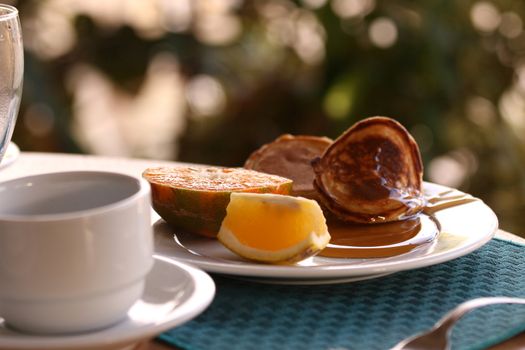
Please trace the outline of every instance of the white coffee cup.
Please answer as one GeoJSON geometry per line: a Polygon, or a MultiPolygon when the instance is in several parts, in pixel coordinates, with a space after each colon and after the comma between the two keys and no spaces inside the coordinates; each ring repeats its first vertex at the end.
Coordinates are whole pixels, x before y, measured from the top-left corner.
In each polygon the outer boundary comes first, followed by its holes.
{"type": "Polygon", "coordinates": [[[82,332],[98,329],[112,325],[125,317],[129,308],[139,299],[143,291],[145,277],[153,265],[153,243],[150,219],[150,186],[145,180],[127,175],[107,172],[83,171],[44,174],[11,180],[0,184],[0,315],[10,327],[27,332],[47,334],[82,332]]]}

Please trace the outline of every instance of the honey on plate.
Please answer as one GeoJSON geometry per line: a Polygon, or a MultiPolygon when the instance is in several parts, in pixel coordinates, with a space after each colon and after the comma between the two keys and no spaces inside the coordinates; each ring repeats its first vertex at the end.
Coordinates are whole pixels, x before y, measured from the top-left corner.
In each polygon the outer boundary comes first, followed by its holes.
{"type": "Polygon", "coordinates": [[[469,195],[455,190],[448,190],[426,199],[426,205],[418,215],[403,220],[377,224],[351,224],[333,219],[328,221],[328,230],[332,238],[326,248],[320,252],[319,256],[338,258],[377,258],[394,256],[406,253],[424,244],[432,242],[440,234],[440,224],[434,214],[439,211],[479,200],[469,195]]]}

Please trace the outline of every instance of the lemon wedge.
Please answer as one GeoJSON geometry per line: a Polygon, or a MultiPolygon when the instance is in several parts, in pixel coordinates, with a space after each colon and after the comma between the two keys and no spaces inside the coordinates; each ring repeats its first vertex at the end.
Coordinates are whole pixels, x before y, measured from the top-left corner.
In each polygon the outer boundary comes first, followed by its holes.
{"type": "Polygon", "coordinates": [[[232,193],[227,208],[227,212],[221,226],[217,237],[222,244],[235,253],[245,258],[266,263],[293,263],[307,258],[316,254],[328,244],[330,237],[321,208],[316,201],[300,197],[295,197],[283,195],[248,193],[232,193]]]}

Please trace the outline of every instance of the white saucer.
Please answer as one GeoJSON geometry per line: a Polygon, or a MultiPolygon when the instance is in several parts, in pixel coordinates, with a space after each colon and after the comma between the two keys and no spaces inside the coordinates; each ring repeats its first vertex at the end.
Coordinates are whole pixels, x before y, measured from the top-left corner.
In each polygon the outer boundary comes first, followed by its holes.
{"type": "MultiPolygon", "coordinates": [[[[265,283],[298,284],[321,284],[351,282],[380,277],[388,274],[442,263],[465,255],[481,247],[493,237],[498,227],[498,220],[493,211],[479,199],[475,201],[438,211],[433,218],[440,226],[440,233],[434,241],[424,244],[405,254],[384,258],[354,259],[342,259],[317,256],[305,260],[295,265],[268,265],[246,260],[232,253],[216,240],[173,230],[162,219],[154,225],[155,237],[155,252],[160,255],[173,258],[199,267],[208,272],[228,275],[265,283]]],[[[432,197],[438,194],[451,191],[459,196],[462,192],[438,185],[426,182],[424,186],[425,195],[432,197]]]]}
{"type": "Polygon", "coordinates": [[[11,164],[18,158],[20,154],[20,150],[18,146],[15,143],[11,142],[8,146],[3,158],[0,163],[0,169],[5,167],[11,164]]]}
{"type": "Polygon", "coordinates": [[[186,322],[200,314],[211,302],[215,293],[215,283],[205,272],[167,258],[155,256],[155,265],[147,277],[145,290],[141,299],[135,303],[129,311],[126,319],[112,327],[92,332],[72,335],[54,336],[44,336],[19,333],[6,327],[4,321],[0,317],[0,349],[8,349],[12,350],[61,349],[83,350],[92,349],[133,349],[133,344],[143,339],[153,337],[162,332],[186,322]]]}

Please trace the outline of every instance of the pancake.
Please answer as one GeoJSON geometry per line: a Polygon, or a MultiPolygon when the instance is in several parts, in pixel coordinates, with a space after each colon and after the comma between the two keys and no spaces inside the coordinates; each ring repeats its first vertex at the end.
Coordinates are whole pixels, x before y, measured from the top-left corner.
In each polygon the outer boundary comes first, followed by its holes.
{"type": "Polygon", "coordinates": [[[292,191],[292,195],[304,197],[317,200],[318,196],[313,184],[314,176],[314,172],[312,168],[311,161],[322,154],[332,142],[330,138],[305,135],[299,135],[295,136],[286,134],[279,137],[274,141],[264,145],[252,153],[246,161],[244,165],[245,168],[288,178],[293,181],[292,191]]]}
{"type": "Polygon", "coordinates": [[[400,220],[417,214],[424,207],[424,199],[422,195],[422,180],[423,168],[419,149],[415,141],[405,128],[395,120],[384,117],[372,117],[356,123],[332,143],[321,156],[313,160],[312,165],[315,173],[314,184],[322,203],[335,217],[346,222],[365,223],[378,223],[400,220]]]}

